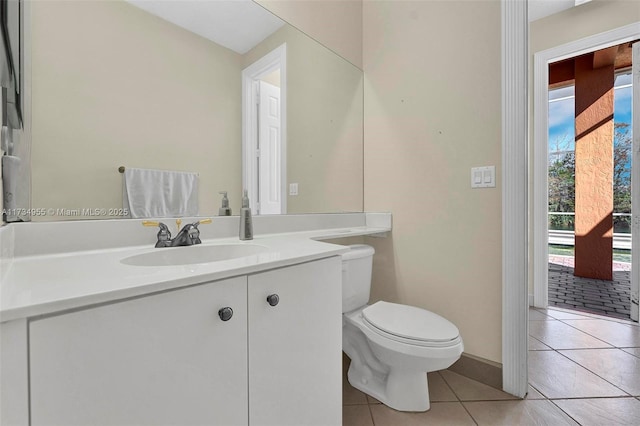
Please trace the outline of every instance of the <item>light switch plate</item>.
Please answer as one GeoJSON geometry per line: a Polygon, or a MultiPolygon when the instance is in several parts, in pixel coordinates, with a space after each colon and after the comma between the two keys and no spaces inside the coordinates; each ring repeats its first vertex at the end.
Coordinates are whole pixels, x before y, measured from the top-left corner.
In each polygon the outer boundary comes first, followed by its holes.
{"type": "Polygon", "coordinates": [[[290,183],[289,186],[289,195],[292,196],[297,196],[298,194],[298,183],[290,183]]]}
{"type": "Polygon", "coordinates": [[[471,169],[471,188],[487,188],[496,186],[495,179],[495,166],[486,166],[484,167],[475,167],[471,169]]]}

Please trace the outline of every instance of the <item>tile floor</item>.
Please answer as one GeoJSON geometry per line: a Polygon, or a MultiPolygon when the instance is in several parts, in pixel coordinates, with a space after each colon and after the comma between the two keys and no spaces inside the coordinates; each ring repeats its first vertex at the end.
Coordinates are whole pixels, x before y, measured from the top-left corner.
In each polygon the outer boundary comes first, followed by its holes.
{"type": "Polygon", "coordinates": [[[349,360],[345,355],[343,386],[343,426],[479,425],[583,425],[587,426],[640,425],[640,327],[635,323],[573,311],[551,308],[547,310],[529,309],[529,394],[522,400],[448,370],[428,374],[432,408],[426,413],[410,413],[398,412],[383,405],[349,385],[345,375],[349,360]]]}

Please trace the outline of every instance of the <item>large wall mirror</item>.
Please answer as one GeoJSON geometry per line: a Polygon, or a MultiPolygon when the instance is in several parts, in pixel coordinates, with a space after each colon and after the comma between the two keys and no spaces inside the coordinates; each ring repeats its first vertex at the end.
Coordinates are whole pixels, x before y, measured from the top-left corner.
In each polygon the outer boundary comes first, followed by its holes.
{"type": "Polygon", "coordinates": [[[108,209],[122,207],[123,176],[118,170],[120,166],[199,173],[200,216],[216,216],[220,202],[219,191],[228,191],[233,215],[239,212],[243,182],[242,71],[285,44],[286,48],[286,82],[276,73],[259,77],[274,86],[286,85],[286,112],[285,193],[287,214],[363,211],[363,71],[252,1],[117,0],[77,1],[31,1],[30,10],[31,108],[32,208],[43,208],[51,213],[33,220],[108,219],[119,215],[82,216],[82,209],[108,209]],[[297,196],[288,194],[297,185],[297,196]],[[256,34],[245,29],[264,31],[256,34]]]}

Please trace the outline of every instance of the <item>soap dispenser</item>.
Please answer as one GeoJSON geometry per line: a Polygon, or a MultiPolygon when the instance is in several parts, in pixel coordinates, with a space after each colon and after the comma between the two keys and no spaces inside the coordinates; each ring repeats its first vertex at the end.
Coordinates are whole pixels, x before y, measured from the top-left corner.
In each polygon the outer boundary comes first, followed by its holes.
{"type": "Polygon", "coordinates": [[[249,205],[248,191],[245,188],[244,193],[242,200],[242,207],[240,213],[240,225],[239,236],[240,240],[252,240],[253,238],[252,220],[251,211],[249,205]]]}
{"type": "Polygon", "coordinates": [[[221,206],[219,209],[219,216],[231,216],[232,212],[230,207],[229,206],[229,200],[227,197],[227,191],[221,191],[218,193],[223,195],[223,197],[221,201],[221,206]]]}

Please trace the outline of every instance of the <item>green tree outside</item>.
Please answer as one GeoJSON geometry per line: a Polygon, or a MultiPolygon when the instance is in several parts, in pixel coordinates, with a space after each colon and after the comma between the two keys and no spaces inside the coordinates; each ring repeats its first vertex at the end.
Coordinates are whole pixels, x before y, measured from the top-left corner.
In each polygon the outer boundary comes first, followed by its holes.
{"type": "MultiPolygon", "coordinates": [[[[575,151],[572,147],[572,140],[565,136],[552,142],[554,150],[550,152],[548,180],[549,212],[570,213],[575,212],[575,151]]],[[[614,213],[631,213],[631,164],[632,146],[631,127],[629,123],[615,123],[614,146],[614,164],[613,179],[614,201],[614,213]]],[[[549,215],[549,228],[555,230],[574,230],[574,215],[549,215]]],[[[631,218],[627,216],[614,217],[614,232],[630,233],[631,218]]]]}

